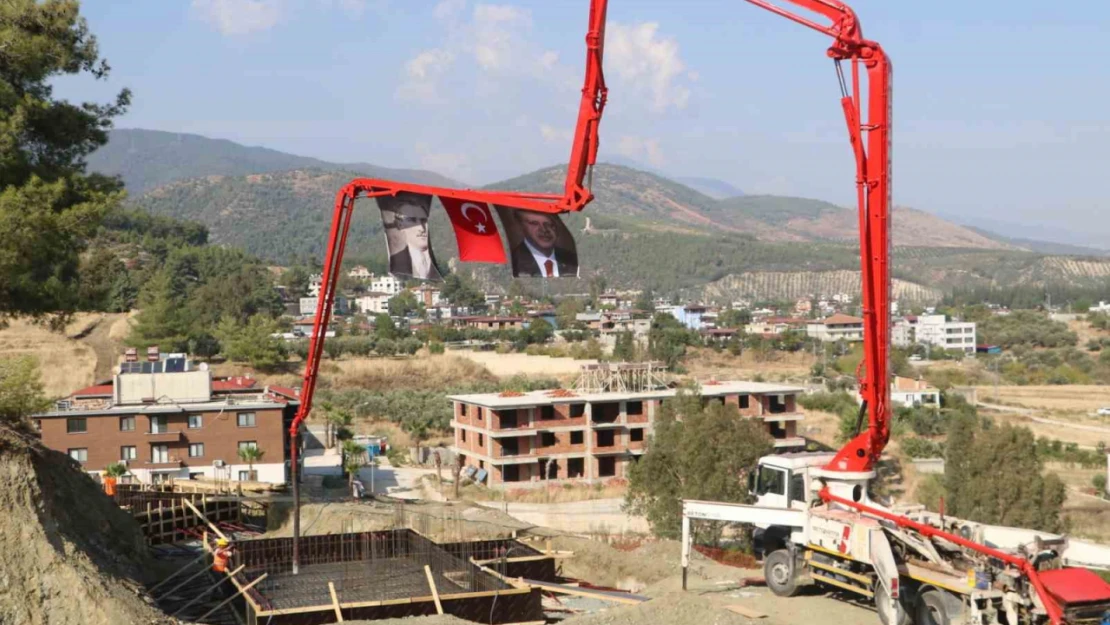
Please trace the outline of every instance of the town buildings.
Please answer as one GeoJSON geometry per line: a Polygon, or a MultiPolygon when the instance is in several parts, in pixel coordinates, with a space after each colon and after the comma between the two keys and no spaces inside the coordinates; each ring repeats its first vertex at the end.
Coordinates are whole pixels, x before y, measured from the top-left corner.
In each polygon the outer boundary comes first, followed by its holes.
{"type": "Polygon", "coordinates": [[[395,277],[388,275],[378,276],[373,278],[370,285],[370,291],[392,295],[400,293],[403,288],[403,281],[395,277]]]}
{"type": "Polygon", "coordinates": [[[355,305],[363,314],[374,315],[388,312],[388,303],[392,296],[390,293],[371,291],[359,296],[355,300],[355,305]]]}
{"type": "Polygon", "coordinates": [[[808,336],[825,342],[845,341],[852,342],[863,340],[863,318],[837,313],[827,318],[807,322],[806,331],[808,336]]]}
{"type": "Polygon", "coordinates": [[[296,390],[278,387],[260,387],[253,378],[214,378],[205,365],[194,366],[183,354],[153,355],[153,361],[124,363],[112,379],[78,391],[58,402],[52,410],[31,416],[45,445],[68,455],[90,473],[99,473],[118,461],[127,465],[128,479],[143,483],[160,483],[176,478],[203,477],[230,480],[282,483],[287,481],[288,428],[299,404],[296,390]],[[239,449],[255,446],[264,454],[252,467],[239,458],[239,449]]]}
{"type": "MultiPolygon", "coordinates": [[[[472,394],[448,396],[453,405],[454,451],[462,456],[466,465],[476,468],[475,478],[493,487],[575,479],[590,482],[626,476],[629,464],[639,461],[662,405],[678,393],[674,388],[638,388],[631,381],[624,390],[586,389],[472,394]]],[[[795,402],[802,389],[794,386],[737,381],[705,383],[699,389],[703,401],[737,406],[741,418],[759,419],[774,439],[777,451],[804,449],[806,440],[798,435],[797,425],[803,418],[795,402]]],[[[595,365],[594,369],[611,367],[630,377],[647,365],[595,365]]]]}
{"type": "Polygon", "coordinates": [[[917,316],[906,316],[895,321],[892,328],[892,341],[895,346],[905,347],[919,344],[972,354],[976,353],[976,324],[972,322],[950,321],[944,314],[929,314],[917,316]]]}
{"type": "Polygon", "coordinates": [[[940,391],[923,380],[917,380],[903,377],[895,376],[891,384],[891,403],[914,407],[927,406],[940,409],[940,391]]]}

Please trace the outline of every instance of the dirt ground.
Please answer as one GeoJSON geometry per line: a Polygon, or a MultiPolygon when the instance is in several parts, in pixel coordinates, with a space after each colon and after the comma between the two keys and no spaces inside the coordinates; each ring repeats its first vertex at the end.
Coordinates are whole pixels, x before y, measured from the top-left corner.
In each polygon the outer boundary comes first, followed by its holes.
{"type": "MultiPolygon", "coordinates": [[[[415,356],[387,358],[376,357],[371,358],[344,357],[339,360],[326,359],[321,363],[319,384],[323,388],[343,389],[348,388],[372,388],[380,391],[406,389],[435,389],[472,384],[483,381],[497,381],[497,377],[480,364],[455,354],[435,355],[421,353],[415,356]]],[[[233,363],[222,363],[212,366],[216,375],[236,375],[251,374],[263,384],[290,386],[300,386],[302,378],[303,363],[290,361],[285,373],[269,374],[257,372],[245,365],[233,363]]]]}
{"type": "Polygon", "coordinates": [[[141,584],[154,566],[149,558],[141,531],[133,518],[105,497],[97,485],[60,453],[45,449],[33,438],[0,423],[0,510],[0,554],[0,622],[24,625],[82,625],[157,624],[173,622],[141,599],[141,584]]]}
{"type": "MultiPolygon", "coordinates": [[[[1082,385],[1046,385],[1042,386],[998,386],[998,403],[1021,407],[1049,411],[1064,416],[1082,417],[1091,415],[1101,407],[1110,406],[1110,386],[1082,385]]],[[[981,386],[976,388],[980,402],[995,403],[995,390],[993,386],[981,386]]],[[[1092,420],[1110,426],[1110,416],[1092,420]]]]}
{"type": "Polygon", "coordinates": [[[775,352],[762,356],[751,350],[746,350],[739,356],[732,356],[729,352],[702,348],[690,350],[685,365],[690,374],[699,379],[714,377],[721,380],[752,380],[758,376],[768,381],[781,381],[804,382],[816,360],[812,353],[806,352],[789,353],[775,352]]]}
{"type": "Polygon", "coordinates": [[[59,332],[55,332],[44,326],[23,319],[11,321],[8,327],[0,331],[0,358],[16,356],[31,355],[37,359],[45,394],[49,397],[60,397],[92,383],[97,365],[97,354],[92,347],[71,337],[84,331],[91,324],[97,322],[102,315],[78,314],[71,325],[59,332]]]}
{"type": "Polygon", "coordinates": [[[459,350],[450,352],[454,355],[467,359],[481,365],[498,377],[508,377],[519,375],[554,377],[573,377],[577,376],[583,364],[596,364],[597,360],[576,360],[572,358],[565,358],[512,353],[504,354],[488,351],[459,350]]]}

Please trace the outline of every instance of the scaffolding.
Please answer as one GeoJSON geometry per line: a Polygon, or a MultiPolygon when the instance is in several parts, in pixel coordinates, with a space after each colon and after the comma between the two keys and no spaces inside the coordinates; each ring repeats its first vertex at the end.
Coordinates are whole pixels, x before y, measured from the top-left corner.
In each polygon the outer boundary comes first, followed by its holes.
{"type": "Polygon", "coordinates": [[[651,361],[639,363],[600,363],[583,365],[574,386],[577,392],[591,394],[611,392],[622,393],[634,393],[654,391],[669,387],[670,381],[665,364],[661,362],[651,361]]]}
{"type": "MultiPolygon", "coordinates": [[[[491,623],[514,623],[542,618],[539,593],[527,587],[516,587],[491,574],[475,563],[499,554],[494,540],[441,546],[411,529],[391,530],[301,537],[298,573],[293,574],[292,539],[282,538],[241,541],[232,559],[233,568],[244,567],[234,581],[240,588],[261,580],[246,593],[248,623],[268,623],[272,625],[295,625],[333,621],[337,611],[349,619],[375,619],[434,614],[439,611],[491,623]]],[[[524,546],[502,547],[503,553],[527,554],[524,546]]]]}

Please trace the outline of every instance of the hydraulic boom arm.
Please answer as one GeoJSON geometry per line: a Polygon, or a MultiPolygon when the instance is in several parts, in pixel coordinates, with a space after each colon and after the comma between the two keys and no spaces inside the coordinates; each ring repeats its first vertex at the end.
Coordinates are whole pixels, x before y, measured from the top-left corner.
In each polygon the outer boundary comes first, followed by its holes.
{"type": "Polygon", "coordinates": [[[753,4],[832,37],[835,41],[826,54],[835,61],[842,94],[841,103],[856,164],[862,283],[862,304],[864,324],[864,356],[859,374],[863,407],[869,416],[868,428],[857,435],[840,450],[826,469],[841,472],[870,472],[889,440],[891,418],[889,361],[890,341],[890,296],[891,100],[892,70],[891,63],[879,44],[864,38],[858,19],[852,9],[837,0],[783,0],[828,18],[832,25],[823,25],[767,0],[746,0],[753,4]],[[867,75],[867,102],[864,110],[860,71],[861,65],[867,75]],[[850,64],[850,90],[842,66],[844,60],[850,64]]]}

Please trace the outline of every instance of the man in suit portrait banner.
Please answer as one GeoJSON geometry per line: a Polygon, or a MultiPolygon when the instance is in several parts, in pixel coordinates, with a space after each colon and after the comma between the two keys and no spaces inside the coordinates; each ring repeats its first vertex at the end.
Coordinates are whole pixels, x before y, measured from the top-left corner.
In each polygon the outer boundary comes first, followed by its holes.
{"type": "Polygon", "coordinates": [[[558,214],[537,212],[496,206],[509,244],[512,267],[514,277],[541,277],[545,278],[578,277],[579,267],[576,246],[573,236],[558,214]]]}
{"type": "Polygon", "coordinates": [[[407,277],[424,280],[442,280],[442,275],[438,269],[431,249],[428,228],[428,221],[431,208],[432,196],[402,191],[393,196],[381,196],[376,198],[380,211],[385,232],[389,257],[389,274],[399,277],[407,277]]]}

